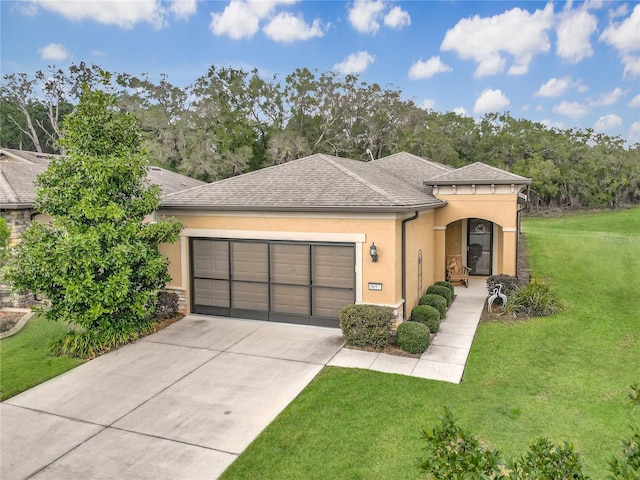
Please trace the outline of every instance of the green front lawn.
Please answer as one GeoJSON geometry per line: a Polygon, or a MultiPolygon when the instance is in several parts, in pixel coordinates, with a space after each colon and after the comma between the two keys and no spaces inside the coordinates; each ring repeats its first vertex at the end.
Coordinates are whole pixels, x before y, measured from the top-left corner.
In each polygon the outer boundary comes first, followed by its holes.
{"type": "Polygon", "coordinates": [[[54,339],[59,338],[68,330],[68,326],[62,323],[47,320],[40,315],[32,318],[22,330],[16,334],[0,341],[0,400],[4,400],[62,373],[80,364],[82,360],[66,357],[56,357],[48,355],[47,350],[49,345],[54,339]]]}
{"type": "Polygon", "coordinates": [[[411,479],[421,477],[414,460],[421,455],[420,431],[434,427],[446,404],[452,407],[462,427],[478,436],[484,443],[498,448],[508,456],[520,455],[536,437],[546,436],[558,443],[569,439],[581,454],[586,473],[595,479],[606,477],[606,462],[618,449],[619,441],[630,434],[630,425],[639,423],[640,414],[629,406],[627,395],[630,385],[640,380],[640,208],[625,211],[547,219],[525,219],[524,229],[528,237],[531,268],[558,290],[567,308],[562,314],[536,320],[483,323],[478,329],[462,384],[458,385],[355,369],[325,368],[288,408],[262,433],[224,474],[223,479],[259,478],[264,479],[411,479]]]}

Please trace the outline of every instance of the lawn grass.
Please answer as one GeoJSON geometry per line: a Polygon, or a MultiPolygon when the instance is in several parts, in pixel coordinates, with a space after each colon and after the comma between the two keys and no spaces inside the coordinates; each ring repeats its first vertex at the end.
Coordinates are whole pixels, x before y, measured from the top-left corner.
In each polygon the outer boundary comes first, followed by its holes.
{"type": "Polygon", "coordinates": [[[84,361],[75,358],[50,356],[47,352],[49,344],[55,339],[61,337],[69,328],[63,323],[47,320],[42,316],[37,316],[32,318],[22,330],[13,336],[0,340],[0,400],[4,400],[77,366],[84,361]]]}
{"type": "Polygon", "coordinates": [[[630,385],[640,380],[640,209],[547,219],[531,218],[524,220],[532,271],[546,279],[558,291],[566,307],[561,314],[535,320],[482,323],[477,331],[462,384],[456,385],[364,370],[327,367],[278,417],[223,474],[222,479],[355,479],[366,478],[405,479],[421,478],[415,462],[421,453],[420,431],[434,427],[446,404],[452,407],[462,426],[480,438],[484,444],[498,448],[507,456],[521,455],[536,437],[545,436],[556,442],[571,441],[581,455],[586,473],[594,479],[606,478],[606,462],[617,452],[620,440],[630,434],[630,425],[638,425],[640,412],[632,410],[627,397],[630,385]]]}

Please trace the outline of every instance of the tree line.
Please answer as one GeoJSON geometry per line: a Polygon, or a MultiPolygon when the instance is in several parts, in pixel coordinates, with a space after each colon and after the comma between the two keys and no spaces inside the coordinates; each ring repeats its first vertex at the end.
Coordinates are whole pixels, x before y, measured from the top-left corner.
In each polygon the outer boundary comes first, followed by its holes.
{"type": "Polygon", "coordinates": [[[143,131],[143,144],[154,164],[206,181],[214,181],[316,153],[323,153],[365,161],[404,151],[457,167],[480,161],[533,179],[532,187],[538,195],[541,207],[568,207],[611,208],[640,203],[640,144],[626,145],[623,138],[599,133],[592,130],[550,128],[540,123],[515,118],[508,112],[486,114],[478,120],[451,112],[425,110],[404,97],[397,87],[366,83],[357,76],[299,68],[285,77],[266,77],[257,71],[213,66],[193,83],[185,87],[173,85],[166,74],[155,80],[148,76],[104,71],[99,66],[80,63],[65,70],[52,67],[34,74],[18,73],[4,75],[1,87],[0,121],[2,126],[0,146],[52,153],[65,153],[57,143],[63,118],[74,110],[83,85],[108,84],[117,101],[117,108],[136,117],[143,131]]]}

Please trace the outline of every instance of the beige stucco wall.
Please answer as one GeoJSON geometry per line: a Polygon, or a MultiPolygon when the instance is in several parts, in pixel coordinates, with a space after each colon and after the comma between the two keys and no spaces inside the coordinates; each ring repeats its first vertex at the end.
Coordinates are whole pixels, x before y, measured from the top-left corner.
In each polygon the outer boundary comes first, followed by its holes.
{"type": "MultiPolygon", "coordinates": [[[[169,261],[170,288],[184,291],[189,311],[190,284],[188,237],[232,238],[310,241],[344,242],[356,244],[356,302],[386,305],[401,308],[402,302],[401,262],[402,256],[402,219],[412,215],[390,214],[372,214],[368,215],[346,214],[342,215],[267,213],[262,214],[226,213],[209,213],[187,214],[177,211],[159,211],[158,216],[169,215],[182,222],[184,226],[180,241],[170,245],[161,245],[160,250],[169,261]],[[369,247],[374,241],[379,255],[378,263],[371,262],[369,247]],[[382,283],[382,291],[368,290],[369,282],[382,283]]],[[[412,251],[423,247],[423,257],[428,258],[433,254],[425,250],[428,237],[433,235],[433,211],[414,226],[411,221],[407,230],[418,233],[411,246],[412,251]]],[[[431,278],[434,274],[424,271],[425,278],[431,278]]]]}
{"type": "Polygon", "coordinates": [[[468,218],[482,218],[493,222],[496,226],[494,233],[494,274],[503,273],[515,276],[516,270],[517,208],[518,189],[511,186],[501,186],[497,193],[493,193],[479,189],[474,193],[470,193],[468,188],[453,194],[451,187],[446,194],[441,191],[437,197],[448,202],[446,206],[436,210],[435,215],[436,228],[445,229],[444,245],[436,247],[436,255],[440,255],[441,250],[444,249],[444,255],[463,253],[463,259],[467,261],[462,249],[455,247],[456,242],[463,247],[466,241],[462,221],[468,218]]]}

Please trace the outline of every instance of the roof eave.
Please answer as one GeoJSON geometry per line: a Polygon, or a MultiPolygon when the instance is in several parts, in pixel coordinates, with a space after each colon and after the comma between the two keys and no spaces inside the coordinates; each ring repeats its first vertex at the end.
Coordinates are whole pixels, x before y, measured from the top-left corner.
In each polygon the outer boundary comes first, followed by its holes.
{"type": "Polygon", "coordinates": [[[193,211],[230,211],[245,212],[249,211],[260,212],[330,212],[334,213],[338,212],[347,213],[398,213],[419,210],[429,210],[445,206],[447,202],[442,200],[425,204],[389,206],[280,206],[257,206],[235,205],[209,205],[205,204],[177,205],[163,204],[159,209],[193,211]]]}
{"type": "Polygon", "coordinates": [[[422,183],[427,186],[460,185],[530,185],[533,180],[524,178],[523,179],[511,180],[475,180],[453,181],[449,180],[435,181],[430,181],[428,180],[422,183]]]}

